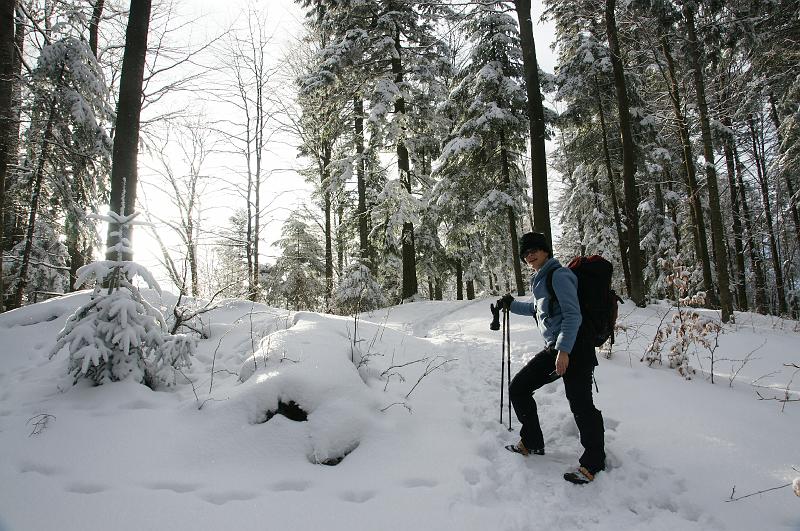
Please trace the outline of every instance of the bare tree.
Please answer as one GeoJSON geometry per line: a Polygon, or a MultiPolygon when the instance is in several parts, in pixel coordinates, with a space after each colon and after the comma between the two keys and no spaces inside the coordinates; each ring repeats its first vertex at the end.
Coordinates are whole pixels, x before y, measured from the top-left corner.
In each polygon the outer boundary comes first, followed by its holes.
{"type": "Polygon", "coordinates": [[[231,31],[219,52],[222,63],[221,72],[225,77],[212,91],[213,96],[219,100],[233,106],[236,116],[223,120],[221,126],[232,152],[244,158],[246,184],[240,192],[245,201],[247,217],[246,240],[247,273],[250,299],[257,300],[261,291],[260,284],[259,247],[261,238],[262,186],[268,177],[263,165],[272,132],[270,128],[274,110],[270,99],[271,80],[277,69],[270,65],[267,49],[271,41],[265,16],[251,7],[247,14],[247,26],[245,31],[231,31]]]}
{"type": "Polygon", "coordinates": [[[174,127],[168,127],[167,136],[155,155],[157,166],[151,169],[160,177],[160,181],[147,183],[158,190],[160,196],[168,198],[171,208],[166,212],[152,208],[148,209],[147,216],[159,225],[168,227],[180,240],[180,259],[184,264],[188,274],[182,274],[176,265],[167,246],[156,232],[162,251],[162,264],[166,267],[172,281],[180,290],[181,294],[189,294],[196,298],[200,293],[200,283],[198,269],[198,249],[202,216],[201,201],[210,183],[210,176],[204,173],[204,166],[209,156],[214,152],[216,145],[212,130],[202,116],[197,118],[184,120],[174,127]],[[177,154],[183,162],[184,167],[176,167],[177,154]],[[172,146],[177,147],[177,153],[169,152],[172,146]]]}

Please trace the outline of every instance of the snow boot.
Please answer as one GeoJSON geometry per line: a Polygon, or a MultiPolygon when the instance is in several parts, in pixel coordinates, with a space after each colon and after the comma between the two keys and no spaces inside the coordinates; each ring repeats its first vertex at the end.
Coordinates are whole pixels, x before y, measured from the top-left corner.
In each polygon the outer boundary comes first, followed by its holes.
{"type": "Polygon", "coordinates": [[[587,484],[593,481],[596,476],[583,466],[579,466],[576,471],[570,472],[565,473],[563,477],[567,481],[576,484],[580,485],[587,484]]]}
{"type": "Polygon", "coordinates": [[[545,452],[544,448],[530,450],[525,446],[521,440],[515,445],[506,445],[505,448],[511,452],[518,453],[524,456],[527,456],[531,454],[543,456],[545,452]]]}

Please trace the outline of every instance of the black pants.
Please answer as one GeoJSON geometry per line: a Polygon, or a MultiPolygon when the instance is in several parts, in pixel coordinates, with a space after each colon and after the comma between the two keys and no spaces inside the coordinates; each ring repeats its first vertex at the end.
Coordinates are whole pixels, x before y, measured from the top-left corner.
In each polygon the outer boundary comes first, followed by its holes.
{"type": "MultiPolygon", "coordinates": [[[[580,434],[580,442],[585,450],[578,462],[592,473],[605,469],[604,426],[601,412],[595,408],[592,398],[592,376],[596,358],[590,345],[576,345],[570,357],[570,363],[563,377],[566,395],[580,434]]],[[[520,432],[522,442],[529,450],[544,449],[544,440],[539,421],[536,404],[533,395],[535,390],[558,379],[555,369],[556,349],[547,348],[533,357],[513,378],[510,389],[510,399],[518,419],[522,426],[520,432]]]]}

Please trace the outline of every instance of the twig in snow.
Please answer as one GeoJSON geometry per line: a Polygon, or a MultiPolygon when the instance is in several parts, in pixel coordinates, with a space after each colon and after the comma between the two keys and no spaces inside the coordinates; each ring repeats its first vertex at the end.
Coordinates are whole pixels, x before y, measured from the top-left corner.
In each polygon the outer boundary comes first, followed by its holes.
{"type": "Polygon", "coordinates": [[[788,483],[783,485],[762,490],[738,497],[734,497],[735,491],[735,485],[732,489],[730,497],[726,502],[733,502],[756,495],[780,489],[787,487],[792,486],[792,483],[788,483]]]}
{"type": "Polygon", "coordinates": [[[407,409],[409,413],[412,413],[412,410],[410,406],[405,402],[394,402],[381,409],[380,411],[383,412],[387,411],[387,410],[396,405],[401,405],[406,409],[407,409]]]}
{"type": "Polygon", "coordinates": [[[42,413],[33,416],[27,420],[26,425],[33,423],[33,429],[29,436],[29,437],[41,434],[48,426],[50,421],[57,418],[53,415],[42,413]]]}
{"type": "Polygon", "coordinates": [[[408,399],[409,397],[424,378],[433,372],[439,369],[448,363],[455,361],[457,361],[457,358],[445,359],[437,364],[433,365],[438,360],[442,358],[442,356],[437,356],[430,360],[423,374],[419,377],[417,381],[407,394],[405,395],[405,399],[408,399]]]}

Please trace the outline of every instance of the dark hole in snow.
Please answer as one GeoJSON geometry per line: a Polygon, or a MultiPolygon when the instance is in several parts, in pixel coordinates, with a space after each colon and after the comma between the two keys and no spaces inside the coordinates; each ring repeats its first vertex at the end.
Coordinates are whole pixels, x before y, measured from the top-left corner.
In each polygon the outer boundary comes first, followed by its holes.
{"type": "Polygon", "coordinates": [[[343,455],[326,458],[328,459],[320,460],[313,456],[312,455],[310,459],[312,463],[324,465],[329,466],[335,466],[341,463],[347,455],[348,455],[358,447],[358,443],[356,445],[344,451],[343,455]]]}
{"type": "Polygon", "coordinates": [[[268,421],[277,414],[280,414],[291,420],[299,422],[307,421],[307,413],[298,405],[293,401],[285,402],[279,401],[277,409],[274,411],[267,411],[264,422],[268,421]]]}

